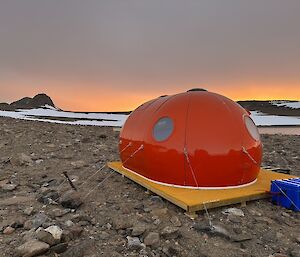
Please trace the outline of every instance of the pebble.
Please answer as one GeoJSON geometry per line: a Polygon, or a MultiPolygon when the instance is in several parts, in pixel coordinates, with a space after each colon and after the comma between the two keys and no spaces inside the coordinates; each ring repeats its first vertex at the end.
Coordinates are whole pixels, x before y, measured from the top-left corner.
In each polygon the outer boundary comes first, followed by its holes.
{"type": "Polygon", "coordinates": [[[32,227],[37,228],[43,225],[44,223],[52,221],[51,220],[46,214],[42,213],[36,213],[38,214],[34,215],[31,221],[32,223],[32,227]]]}
{"type": "Polygon", "coordinates": [[[145,225],[141,224],[139,224],[137,225],[132,228],[132,232],[131,235],[134,236],[138,236],[142,235],[145,231],[146,229],[145,225]]]}
{"type": "Polygon", "coordinates": [[[24,214],[25,214],[29,216],[32,215],[32,214],[34,210],[34,208],[32,207],[27,207],[26,209],[25,207],[24,214]]]}
{"type": "Polygon", "coordinates": [[[12,191],[16,189],[17,185],[13,184],[5,184],[1,186],[1,189],[4,191],[12,191]]]}
{"type": "Polygon", "coordinates": [[[9,226],[7,227],[3,230],[3,234],[9,235],[13,233],[15,230],[15,228],[13,228],[9,226]]]}
{"type": "Polygon", "coordinates": [[[56,240],[55,239],[51,233],[42,228],[39,228],[36,232],[36,236],[39,240],[48,244],[51,246],[56,244],[56,240]]]}
{"type": "Polygon", "coordinates": [[[222,214],[229,215],[229,214],[231,215],[240,216],[238,217],[243,217],[245,216],[244,212],[240,209],[236,208],[229,208],[224,210],[223,209],[222,214]]]}
{"type": "Polygon", "coordinates": [[[154,232],[150,232],[145,238],[144,240],[144,244],[147,246],[158,247],[160,242],[160,237],[158,233],[154,232]]]}
{"type": "Polygon", "coordinates": [[[85,165],[86,167],[86,163],[83,161],[80,160],[78,161],[71,162],[71,164],[75,169],[79,169],[84,167],[85,165]]]}
{"type": "Polygon", "coordinates": [[[137,237],[132,237],[128,236],[126,237],[127,239],[127,247],[130,249],[135,250],[139,250],[146,247],[145,246],[145,245],[141,243],[140,239],[137,237]]]}
{"type": "Polygon", "coordinates": [[[70,220],[66,220],[68,221],[65,221],[65,225],[68,227],[70,227],[74,225],[74,222],[70,220]]]}
{"type": "Polygon", "coordinates": [[[167,239],[175,239],[179,237],[180,233],[179,234],[179,229],[174,227],[168,226],[164,228],[161,232],[161,236],[167,239]]]}
{"type": "Polygon", "coordinates": [[[179,227],[182,225],[178,217],[176,216],[172,216],[170,220],[170,221],[174,226],[179,227]]]}
{"type": "Polygon", "coordinates": [[[78,209],[83,203],[83,201],[81,199],[81,195],[79,193],[72,190],[69,190],[71,191],[67,191],[60,199],[60,202],[63,207],[70,209],[78,209]]]}
{"type": "Polygon", "coordinates": [[[52,235],[56,242],[57,243],[61,241],[61,236],[62,238],[63,231],[59,226],[53,225],[49,227],[44,230],[48,232],[52,235]]]}

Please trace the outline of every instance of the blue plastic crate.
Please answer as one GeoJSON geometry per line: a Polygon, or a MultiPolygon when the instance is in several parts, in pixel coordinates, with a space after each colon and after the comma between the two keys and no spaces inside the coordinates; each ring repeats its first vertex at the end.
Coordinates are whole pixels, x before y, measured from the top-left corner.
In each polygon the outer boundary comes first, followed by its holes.
{"type": "Polygon", "coordinates": [[[273,180],[271,183],[271,187],[272,201],[273,203],[295,211],[300,211],[300,178],[291,178],[293,179],[279,180],[273,180]]]}

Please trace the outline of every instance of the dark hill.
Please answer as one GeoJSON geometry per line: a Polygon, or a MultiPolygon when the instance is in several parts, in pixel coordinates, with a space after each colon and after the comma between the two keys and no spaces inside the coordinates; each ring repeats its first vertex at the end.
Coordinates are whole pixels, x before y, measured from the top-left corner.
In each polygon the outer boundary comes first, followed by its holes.
{"type": "Polygon", "coordinates": [[[3,110],[7,110],[26,109],[31,109],[41,107],[45,107],[43,106],[48,105],[52,107],[56,107],[55,106],[53,102],[49,96],[45,94],[38,94],[32,98],[28,97],[25,97],[17,101],[13,102],[10,104],[4,103],[0,103],[0,109],[3,110]]]}

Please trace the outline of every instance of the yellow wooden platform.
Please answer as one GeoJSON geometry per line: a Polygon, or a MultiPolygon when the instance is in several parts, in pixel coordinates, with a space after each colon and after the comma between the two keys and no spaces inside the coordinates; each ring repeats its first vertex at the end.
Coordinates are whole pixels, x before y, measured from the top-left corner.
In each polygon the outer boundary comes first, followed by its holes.
{"type": "Polygon", "coordinates": [[[197,190],[193,189],[189,189],[179,188],[158,184],[145,179],[123,168],[121,162],[109,162],[108,166],[112,169],[123,175],[146,188],[158,195],[164,198],[185,210],[189,213],[193,213],[200,210],[223,206],[238,203],[244,203],[248,201],[266,198],[271,195],[267,193],[270,189],[271,180],[280,179],[285,179],[295,177],[288,175],[261,169],[256,183],[244,187],[232,189],[219,189],[215,190],[209,189],[210,190],[200,189],[197,190]]]}

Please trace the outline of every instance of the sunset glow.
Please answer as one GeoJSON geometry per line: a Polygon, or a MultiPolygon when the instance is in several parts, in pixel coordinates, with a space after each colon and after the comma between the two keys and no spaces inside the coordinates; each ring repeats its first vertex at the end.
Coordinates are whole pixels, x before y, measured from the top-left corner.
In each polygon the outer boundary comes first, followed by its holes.
{"type": "Polygon", "coordinates": [[[82,111],[131,111],[144,102],[162,95],[180,93],[192,88],[203,88],[226,96],[235,100],[268,100],[281,99],[300,100],[300,50],[299,15],[300,1],[265,0],[263,5],[260,1],[176,1],[172,0],[160,1],[81,1],[66,0],[63,2],[26,0],[27,1],[3,1],[0,10],[0,102],[11,102],[26,96],[33,96],[39,93],[47,93],[57,106],[65,110],[82,111]]]}

